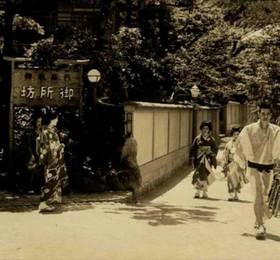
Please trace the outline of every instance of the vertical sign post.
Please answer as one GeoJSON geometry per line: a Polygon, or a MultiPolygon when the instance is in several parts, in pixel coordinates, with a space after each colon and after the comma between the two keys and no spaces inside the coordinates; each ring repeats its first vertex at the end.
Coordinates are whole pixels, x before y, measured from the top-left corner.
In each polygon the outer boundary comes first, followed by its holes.
{"type": "Polygon", "coordinates": [[[11,62],[11,90],[10,94],[9,115],[9,137],[8,156],[8,171],[11,172],[13,168],[12,163],[13,165],[13,128],[14,130],[13,123],[13,118],[14,120],[13,114],[13,110],[14,104],[13,99],[14,91],[13,93],[14,88],[13,87],[14,83],[13,76],[15,68],[15,62],[23,62],[30,61],[30,58],[22,58],[8,57],[4,57],[4,60],[11,62]]]}

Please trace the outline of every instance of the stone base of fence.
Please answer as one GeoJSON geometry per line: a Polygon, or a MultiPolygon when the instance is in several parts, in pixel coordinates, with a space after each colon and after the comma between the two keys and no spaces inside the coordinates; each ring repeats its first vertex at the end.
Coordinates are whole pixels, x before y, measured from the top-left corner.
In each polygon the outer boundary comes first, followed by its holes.
{"type": "Polygon", "coordinates": [[[140,167],[143,183],[139,193],[143,194],[152,190],[155,186],[159,185],[165,181],[169,178],[177,173],[177,171],[184,167],[187,167],[188,163],[188,152],[189,148],[187,147],[175,151],[167,155],[152,161],[145,164],[140,167]]]}

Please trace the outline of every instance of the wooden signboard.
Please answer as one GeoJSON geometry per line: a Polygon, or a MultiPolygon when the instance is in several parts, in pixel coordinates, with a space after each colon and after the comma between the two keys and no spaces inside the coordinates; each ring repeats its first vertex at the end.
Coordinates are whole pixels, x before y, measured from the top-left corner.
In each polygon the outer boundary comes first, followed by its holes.
{"type": "Polygon", "coordinates": [[[56,106],[54,107],[73,106],[80,107],[82,95],[81,80],[82,82],[80,69],[72,70],[61,69],[59,70],[44,70],[24,68],[15,68],[12,77],[12,103],[16,106],[56,106]]]}
{"type": "Polygon", "coordinates": [[[27,107],[69,107],[77,108],[81,111],[83,91],[82,90],[82,73],[83,65],[88,63],[90,60],[57,60],[55,64],[64,66],[64,68],[45,69],[34,67],[27,67],[21,64],[31,61],[31,58],[15,57],[4,57],[4,60],[11,62],[11,88],[9,122],[9,171],[13,171],[13,162],[14,116],[14,107],[26,106],[27,107]]]}
{"type": "MultiPolygon", "coordinates": [[[[82,66],[79,65],[64,69],[43,69],[23,67],[16,67],[15,64],[16,61],[12,60],[12,78],[10,108],[10,120],[9,134],[10,138],[9,145],[9,154],[10,158],[9,162],[12,164],[14,146],[14,107],[22,106],[31,107],[75,107],[81,110],[83,92],[82,91],[82,66]]],[[[12,165],[8,168],[13,169],[12,165]]]]}

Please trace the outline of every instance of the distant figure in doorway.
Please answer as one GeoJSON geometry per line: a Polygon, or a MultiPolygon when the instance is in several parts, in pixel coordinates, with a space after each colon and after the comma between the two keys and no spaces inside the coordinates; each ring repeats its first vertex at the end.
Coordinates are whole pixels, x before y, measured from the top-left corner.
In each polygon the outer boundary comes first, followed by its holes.
{"type": "Polygon", "coordinates": [[[142,180],[140,170],[137,161],[137,143],[133,136],[132,137],[132,133],[128,133],[121,151],[121,165],[122,171],[121,176],[122,182],[126,188],[131,189],[133,193],[133,197],[132,198],[133,202],[137,203],[139,199],[139,189],[141,186],[142,180]]]}
{"type": "Polygon", "coordinates": [[[239,192],[240,194],[241,188],[243,183],[248,183],[248,181],[245,175],[244,170],[239,165],[239,164],[234,161],[234,156],[236,149],[236,140],[240,132],[241,131],[239,127],[233,127],[231,131],[231,133],[232,139],[226,144],[224,152],[224,172],[226,173],[229,196],[229,201],[235,201],[239,200],[238,195],[239,192]]]}
{"type": "Polygon", "coordinates": [[[44,170],[44,174],[45,184],[42,189],[42,193],[41,202],[39,206],[39,211],[42,212],[51,211],[55,210],[54,203],[62,203],[62,189],[68,187],[68,177],[66,171],[66,166],[64,160],[64,145],[60,142],[58,130],[57,130],[56,126],[58,122],[58,115],[55,113],[50,111],[42,116],[42,121],[43,127],[42,132],[39,138],[40,145],[39,150],[39,158],[44,170]]]}
{"type": "Polygon", "coordinates": [[[268,207],[267,200],[272,181],[273,169],[275,165],[279,165],[280,149],[280,127],[270,123],[272,112],[270,104],[266,103],[261,103],[258,112],[259,120],[256,122],[245,126],[239,135],[236,141],[236,148],[235,159],[244,170],[247,166],[247,173],[254,192],[254,205],[255,221],[256,239],[262,240],[266,238],[266,230],[264,223],[265,218],[271,218],[272,215],[268,207]]]}
{"type": "Polygon", "coordinates": [[[208,187],[210,184],[210,176],[212,172],[212,165],[215,169],[217,165],[216,157],[218,149],[216,142],[214,138],[211,134],[212,126],[211,122],[207,121],[203,121],[200,126],[201,133],[195,138],[192,145],[190,149],[190,158],[192,162],[193,167],[195,171],[194,171],[192,183],[195,187],[196,191],[194,198],[200,198],[201,192],[202,190],[202,198],[208,198],[208,193],[207,195],[208,187]]]}

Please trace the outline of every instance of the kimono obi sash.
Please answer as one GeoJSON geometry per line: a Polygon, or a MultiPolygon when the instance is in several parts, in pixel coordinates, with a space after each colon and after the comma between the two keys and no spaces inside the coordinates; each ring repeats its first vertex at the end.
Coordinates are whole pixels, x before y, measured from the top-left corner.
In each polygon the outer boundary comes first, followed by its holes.
{"type": "Polygon", "coordinates": [[[203,145],[202,145],[198,147],[198,158],[202,157],[202,156],[207,154],[207,153],[211,152],[211,146],[203,145]]]}

